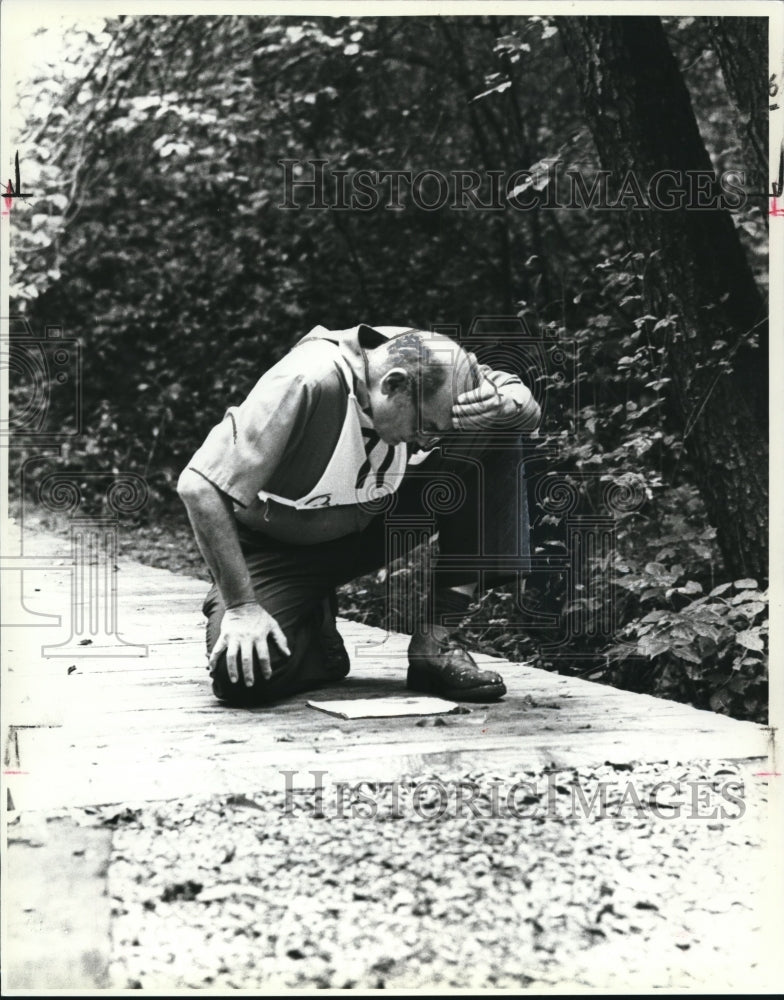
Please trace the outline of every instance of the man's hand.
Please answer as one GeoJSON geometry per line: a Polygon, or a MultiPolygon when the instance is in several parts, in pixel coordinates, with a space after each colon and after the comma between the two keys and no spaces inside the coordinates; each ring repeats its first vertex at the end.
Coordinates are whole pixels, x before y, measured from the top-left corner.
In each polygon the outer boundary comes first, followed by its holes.
{"type": "Polygon", "coordinates": [[[213,673],[220,655],[225,651],[228,676],[232,683],[237,683],[239,678],[238,660],[241,664],[246,687],[250,687],[254,684],[253,654],[255,650],[259,661],[262,677],[267,681],[272,674],[268,642],[271,635],[279,648],[287,657],[291,654],[284,634],[276,620],[257,603],[251,602],[226,610],[222,621],[221,632],[209,660],[209,669],[213,673]]]}
{"type": "Polygon", "coordinates": [[[229,606],[224,614],[220,635],[209,659],[209,670],[214,672],[219,656],[225,651],[228,675],[232,683],[238,683],[238,660],[241,664],[245,684],[250,688],[254,682],[254,651],[258,657],[262,677],[267,680],[271,677],[269,642],[270,635],[285,655],[290,655],[284,634],[276,620],[256,602],[251,579],[241,548],[230,499],[213,484],[191,469],[185,469],[178,483],[178,492],[186,506],[197,541],[225,603],[229,606]]]}
{"type": "Polygon", "coordinates": [[[489,376],[501,374],[492,372],[487,366],[479,365],[475,355],[469,352],[466,357],[479,376],[479,383],[477,387],[458,396],[452,408],[452,425],[457,430],[500,430],[505,428],[510,430],[533,429],[539,421],[540,409],[526,386],[517,378],[508,379],[506,383],[500,386],[489,376]]]}
{"type": "Polygon", "coordinates": [[[495,426],[504,412],[504,400],[495,384],[483,376],[479,387],[459,395],[452,408],[452,420],[454,428],[461,430],[485,428],[495,426]]]}

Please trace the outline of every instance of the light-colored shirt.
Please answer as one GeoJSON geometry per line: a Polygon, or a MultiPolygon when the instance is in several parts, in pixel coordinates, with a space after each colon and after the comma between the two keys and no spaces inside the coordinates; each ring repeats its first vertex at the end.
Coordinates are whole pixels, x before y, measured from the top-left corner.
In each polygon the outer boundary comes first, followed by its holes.
{"type": "MultiPolygon", "coordinates": [[[[357,504],[301,510],[257,496],[261,492],[292,499],[303,496],[319,481],[330,460],[344,422],[349,392],[340,368],[314,341],[328,339],[336,343],[357,377],[354,389],[361,404],[367,400],[360,350],[376,347],[401,328],[361,326],[334,332],[318,326],[263,375],[240,406],[230,406],[221,422],[214,427],[188,465],[233,500],[236,519],[248,528],[292,544],[310,544],[342,537],[365,528],[373,515],[357,504]]],[[[522,385],[516,376],[483,368],[483,373],[499,386],[522,385]]]]}

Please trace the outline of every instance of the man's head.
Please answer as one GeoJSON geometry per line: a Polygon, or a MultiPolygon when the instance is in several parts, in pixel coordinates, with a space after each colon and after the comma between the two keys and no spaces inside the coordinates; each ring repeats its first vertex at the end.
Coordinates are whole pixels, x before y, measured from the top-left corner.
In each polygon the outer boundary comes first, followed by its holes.
{"type": "Polygon", "coordinates": [[[475,366],[459,345],[443,335],[421,331],[411,330],[396,336],[368,352],[370,383],[368,387],[374,426],[381,438],[389,444],[416,443],[421,447],[453,429],[452,407],[459,394],[476,387],[478,378],[475,366]]]}

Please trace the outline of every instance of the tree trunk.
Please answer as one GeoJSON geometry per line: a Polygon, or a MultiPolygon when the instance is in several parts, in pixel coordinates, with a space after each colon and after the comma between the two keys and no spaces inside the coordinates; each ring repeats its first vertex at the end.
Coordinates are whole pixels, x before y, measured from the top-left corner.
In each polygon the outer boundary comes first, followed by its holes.
{"type": "MultiPolygon", "coordinates": [[[[740,132],[743,145],[746,175],[746,190],[755,194],[769,193],[768,150],[768,20],[764,17],[714,17],[709,19],[711,41],[718,57],[728,92],[740,117],[740,132]]],[[[760,206],[767,222],[767,199],[754,199],[753,203],[760,206]]]]}
{"type": "MultiPolygon", "coordinates": [[[[682,417],[685,441],[729,574],[768,579],[767,387],[768,372],[766,311],[728,211],[684,207],[670,211],[631,208],[623,211],[631,246],[646,256],[646,295],[649,312],[677,315],[677,328],[669,334],[668,344],[674,401],[682,417]],[[722,340],[728,347],[715,350],[722,340]]],[[[590,126],[603,166],[619,184],[629,169],[635,173],[643,192],[656,171],[712,171],[711,163],[698,130],[689,96],[658,17],[558,17],[563,45],[575,69],[590,126]]]]}

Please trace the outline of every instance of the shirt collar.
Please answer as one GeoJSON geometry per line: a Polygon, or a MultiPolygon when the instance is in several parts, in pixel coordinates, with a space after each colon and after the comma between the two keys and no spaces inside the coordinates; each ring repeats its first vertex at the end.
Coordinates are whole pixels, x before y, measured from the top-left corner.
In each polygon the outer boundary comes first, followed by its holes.
{"type": "Polygon", "coordinates": [[[352,364],[352,369],[355,375],[355,389],[360,406],[365,413],[370,417],[369,404],[369,396],[366,378],[366,351],[371,350],[389,339],[385,334],[365,324],[360,324],[358,327],[342,332],[339,343],[342,351],[347,360],[352,364]]]}
{"type": "Polygon", "coordinates": [[[389,335],[366,324],[360,324],[356,327],[333,331],[319,325],[311,330],[299,343],[312,339],[326,339],[336,341],[354,376],[354,389],[361,408],[368,414],[369,395],[365,379],[365,363],[363,352],[375,348],[389,339],[389,335]]]}
{"type": "Polygon", "coordinates": [[[365,324],[360,324],[357,328],[357,340],[360,347],[367,349],[373,349],[388,340],[388,336],[382,333],[376,329],[365,324]]]}

